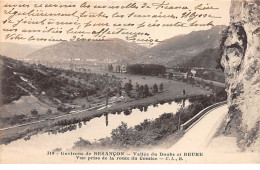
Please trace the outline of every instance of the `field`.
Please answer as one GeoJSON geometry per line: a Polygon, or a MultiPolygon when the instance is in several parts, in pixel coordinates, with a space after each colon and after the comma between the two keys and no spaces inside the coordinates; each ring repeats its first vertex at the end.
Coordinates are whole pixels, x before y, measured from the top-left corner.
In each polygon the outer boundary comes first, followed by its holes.
{"type": "Polygon", "coordinates": [[[37,109],[39,115],[46,114],[47,110],[50,109],[54,111],[57,109],[55,108],[53,108],[46,104],[40,101],[35,97],[31,95],[29,96],[23,96],[18,100],[6,105],[1,106],[1,116],[6,117],[6,116],[15,115],[19,115],[23,114],[25,115],[29,115],[31,114],[31,110],[36,109],[37,109]],[[23,107],[26,105],[28,107],[23,107]]]}
{"type": "MultiPolygon", "coordinates": [[[[165,78],[161,78],[153,76],[146,76],[126,74],[113,73],[109,73],[101,70],[90,70],[97,74],[107,74],[110,76],[115,76],[119,78],[122,82],[123,86],[130,81],[133,86],[132,92],[135,93],[135,84],[143,85],[147,84],[151,93],[152,91],[152,86],[156,83],[158,87],[163,82],[163,92],[158,93],[148,97],[135,99],[134,98],[130,98],[126,95],[123,95],[125,98],[118,103],[113,105],[108,109],[105,109],[102,111],[107,112],[107,110],[123,110],[129,107],[133,107],[137,105],[147,105],[160,102],[158,101],[163,101],[185,97],[181,94],[185,88],[186,95],[184,96],[189,96],[206,95],[210,94],[210,91],[182,82],[171,80],[165,78]]],[[[71,105],[72,104],[78,108],[83,105],[94,107],[100,105],[105,105],[106,101],[105,97],[95,97],[91,96],[87,98],[89,99],[83,98],[78,98],[72,101],[71,105]]],[[[113,97],[108,99],[111,101],[113,97]]],[[[116,97],[119,98],[118,94],[116,97]]]]}
{"type": "MultiPolygon", "coordinates": [[[[7,143],[13,140],[55,128],[59,122],[65,121],[72,122],[78,122],[84,120],[90,120],[91,118],[105,114],[118,112],[133,108],[147,106],[152,104],[161,103],[183,98],[210,94],[209,90],[191,85],[186,83],[153,76],[145,76],[107,72],[98,68],[92,68],[85,72],[79,71],[66,70],[49,68],[43,66],[27,65],[20,63],[18,64],[11,60],[6,59],[7,65],[5,69],[14,77],[19,80],[19,87],[27,92],[27,96],[21,96],[18,100],[14,100],[9,103],[0,106],[1,111],[0,134],[3,137],[1,143],[7,143]],[[136,84],[148,87],[148,95],[140,97],[136,90],[136,84]],[[163,83],[163,89],[160,89],[159,92],[152,92],[154,83],[158,86],[163,83]],[[134,87],[130,90],[131,96],[126,91],[125,84],[130,82],[134,87]],[[43,80],[39,79],[40,75],[46,78],[43,80]],[[27,81],[19,79],[26,76],[27,81]],[[106,107],[106,97],[108,100],[108,107],[106,107]],[[186,95],[182,94],[185,89],[186,95]],[[30,73],[33,76],[26,75],[30,73]]],[[[11,84],[17,80],[14,79],[6,79],[11,84]]]]}

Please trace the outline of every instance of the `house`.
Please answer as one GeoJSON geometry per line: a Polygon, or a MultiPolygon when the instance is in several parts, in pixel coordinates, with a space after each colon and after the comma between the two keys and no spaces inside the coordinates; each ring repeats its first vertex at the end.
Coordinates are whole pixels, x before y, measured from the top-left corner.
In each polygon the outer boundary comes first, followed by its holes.
{"type": "Polygon", "coordinates": [[[196,76],[197,72],[195,69],[191,69],[192,76],[196,76]]]}

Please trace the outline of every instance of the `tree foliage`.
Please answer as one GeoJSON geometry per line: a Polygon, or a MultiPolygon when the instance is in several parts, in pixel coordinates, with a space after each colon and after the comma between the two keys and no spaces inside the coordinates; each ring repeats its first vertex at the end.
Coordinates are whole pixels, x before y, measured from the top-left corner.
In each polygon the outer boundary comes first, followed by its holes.
{"type": "Polygon", "coordinates": [[[134,64],[132,65],[128,65],[126,69],[127,69],[127,72],[131,73],[129,74],[133,74],[150,75],[154,75],[165,74],[166,70],[166,67],[162,65],[150,64],[134,64]]]}
{"type": "Polygon", "coordinates": [[[153,87],[152,92],[154,93],[158,93],[158,88],[157,84],[154,84],[153,87]]]}
{"type": "Polygon", "coordinates": [[[161,83],[159,87],[159,88],[162,93],[164,86],[163,88],[163,83],[161,83]]]}
{"type": "Polygon", "coordinates": [[[133,85],[130,83],[126,83],[124,87],[126,93],[128,94],[132,91],[130,90],[133,90],[133,85]]]}
{"type": "Polygon", "coordinates": [[[144,97],[150,96],[149,95],[149,88],[147,84],[145,84],[144,87],[144,93],[143,91],[144,97]]]}

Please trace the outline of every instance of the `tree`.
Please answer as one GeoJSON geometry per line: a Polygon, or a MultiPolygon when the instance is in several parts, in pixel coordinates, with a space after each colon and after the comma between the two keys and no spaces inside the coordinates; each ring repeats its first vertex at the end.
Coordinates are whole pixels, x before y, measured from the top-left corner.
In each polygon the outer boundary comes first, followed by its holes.
{"type": "Polygon", "coordinates": [[[132,91],[133,87],[131,83],[126,83],[124,89],[125,87],[125,91],[129,96],[131,89],[132,91]]]}
{"type": "Polygon", "coordinates": [[[76,83],[74,82],[76,81],[72,80],[70,81],[70,85],[74,87],[76,83]]]}
{"type": "Polygon", "coordinates": [[[126,123],[122,122],[121,121],[121,125],[117,127],[118,128],[112,130],[111,137],[113,141],[117,141],[117,142],[125,144],[128,142],[128,138],[127,137],[129,136],[127,132],[128,132],[128,127],[126,123]]]}
{"type": "Polygon", "coordinates": [[[163,88],[163,83],[161,83],[159,87],[159,88],[162,93],[164,86],[163,88]]]}
{"type": "Polygon", "coordinates": [[[124,111],[124,115],[128,116],[129,115],[132,113],[127,109],[125,110],[124,111]]]}
{"type": "Polygon", "coordinates": [[[154,93],[158,93],[158,88],[157,84],[154,84],[153,87],[152,92],[154,93]]]}
{"type": "Polygon", "coordinates": [[[139,89],[139,96],[144,97],[144,86],[142,84],[139,89]]]}
{"type": "Polygon", "coordinates": [[[63,81],[64,84],[68,84],[68,79],[66,78],[64,78],[63,81]]]}
{"type": "Polygon", "coordinates": [[[172,79],[173,75],[173,73],[168,73],[168,79],[172,79]]]}
{"type": "Polygon", "coordinates": [[[147,84],[145,84],[144,87],[144,94],[145,98],[147,96],[149,96],[149,88],[147,84]]]}
{"type": "Polygon", "coordinates": [[[80,106],[82,107],[80,108],[85,109],[86,107],[86,105],[84,104],[80,106]]]}
{"type": "Polygon", "coordinates": [[[46,115],[47,113],[48,115],[52,113],[52,111],[53,110],[49,109],[46,111],[46,115]]]}
{"type": "Polygon", "coordinates": [[[137,93],[139,92],[139,88],[140,88],[138,83],[136,83],[136,89],[135,89],[137,93]]]}
{"type": "Polygon", "coordinates": [[[195,83],[195,81],[193,77],[190,77],[189,80],[191,85],[193,86],[195,83]]]}
{"type": "Polygon", "coordinates": [[[88,94],[89,96],[88,91],[86,95],[86,100],[89,101],[88,94]]]}
{"type": "Polygon", "coordinates": [[[38,115],[38,111],[35,109],[34,108],[31,112],[32,115],[34,116],[38,115]]]}
{"type": "Polygon", "coordinates": [[[131,91],[133,88],[132,84],[130,83],[126,83],[125,86],[125,91],[131,91]]]}
{"type": "Polygon", "coordinates": [[[108,67],[108,71],[111,72],[113,71],[113,67],[112,64],[109,64],[108,67]]]}
{"type": "Polygon", "coordinates": [[[166,67],[162,65],[152,64],[135,64],[131,65],[128,65],[126,69],[127,69],[127,72],[131,73],[129,74],[133,74],[150,75],[156,75],[161,74],[163,75],[166,71],[166,67]]]}
{"type": "Polygon", "coordinates": [[[122,94],[122,91],[120,90],[119,89],[118,93],[121,97],[122,94]]]}

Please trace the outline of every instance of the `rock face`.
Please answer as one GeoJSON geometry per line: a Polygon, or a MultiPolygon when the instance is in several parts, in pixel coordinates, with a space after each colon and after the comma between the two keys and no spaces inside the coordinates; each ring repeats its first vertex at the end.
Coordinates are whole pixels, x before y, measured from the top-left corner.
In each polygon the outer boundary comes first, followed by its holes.
{"type": "Polygon", "coordinates": [[[228,94],[229,114],[229,118],[224,133],[227,135],[232,135],[237,137],[237,145],[243,150],[250,150],[259,151],[260,125],[260,76],[259,72],[260,68],[260,26],[259,22],[260,16],[260,0],[232,0],[230,12],[230,25],[223,33],[221,48],[221,65],[223,66],[226,79],[226,90],[228,94]]]}

